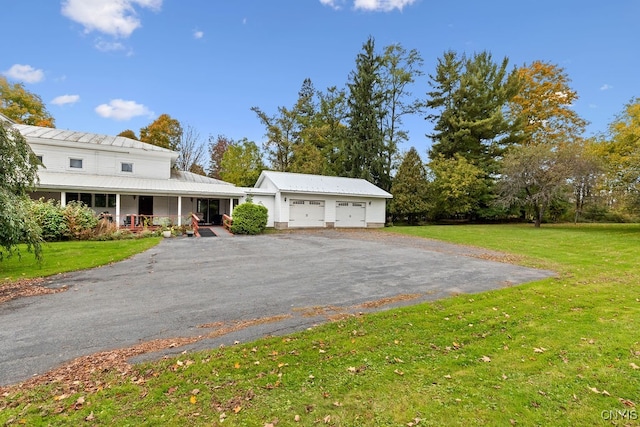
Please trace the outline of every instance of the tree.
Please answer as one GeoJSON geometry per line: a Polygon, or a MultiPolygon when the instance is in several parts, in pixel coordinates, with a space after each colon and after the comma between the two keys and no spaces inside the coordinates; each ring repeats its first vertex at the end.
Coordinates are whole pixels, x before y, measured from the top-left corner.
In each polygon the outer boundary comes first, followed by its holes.
{"type": "Polygon", "coordinates": [[[229,145],[223,157],[221,164],[220,175],[223,180],[234,184],[238,186],[249,187],[253,186],[257,180],[264,167],[261,154],[259,149],[255,142],[244,139],[229,145]]]}
{"type": "Polygon", "coordinates": [[[429,211],[428,190],[428,183],[426,169],[415,147],[411,147],[404,156],[393,182],[391,190],[393,197],[389,204],[389,212],[396,217],[407,217],[409,224],[415,224],[420,216],[424,215],[429,211]]]}
{"type": "Polygon", "coordinates": [[[356,68],[350,75],[350,81],[348,85],[348,117],[349,139],[344,148],[343,170],[348,177],[362,178],[386,190],[390,189],[391,177],[386,174],[384,163],[384,137],[381,124],[384,114],[382,107],[384,100],[380,87],[380,70],[382,63],[382,59],[375,51],[374,39],[370,37],[363,45],[362,52],[356,56],[356,68]]]}
{"type": "Polygon", "coordinates": [[[566,200],[568,188],[568,181],[571,171],[567,158],[547,144],[535,144],[514,147],[506,154],[502,163],[501,177],[499,182],[500,202],[506,205],[525,207],[532,212],[536,229],[540,227],[548,208],[558,199],[566,200]]]}
{"type": "Polygon", "coordinates": [[[162,114],[154,121],[149,125],[140,129],[140,141],[171,150],[176,150],[180,142],[183,131],[180,122],[167,114],[162,114]]]}
{"type": "Polygon", "coordinates": [[[515,70],[511,73],[507,72],[508,58],[504,58],[500,64],[494,63],[491,54],[485,51],[468,58],[464,55],[459,58],[455,52],[449,50],[438,62],[435,75],[430,75],[429,85],[434,89],[428,93],[427,107],[435,111],[426,117],[434,123],[434,133],[430,136],[434,142],[429,154],[430,158],[434,159],[441,155],[446,159],[460,155],[483,170],[488,177],[494,175],[497,169],[497,160],[503,153],[505,148],[515,142],[513,125],[505,116],[504,112],[508,102],[518,91],[519,83],[515,70]]]}
{"type": "Polygon", "coordinates": [[[637,210],[640,206],[640,98],[634,98],[625,105],[623,112],[619,114],[609,126],[608,136],[598,145],[598,153],[605,163],[606,172],[607,190],[611,195],[611,204],[621,210],[630,212],[637,210]]]}
{"type": "Polygon", "coordinates": [[[205,157],[205,148],[201,140],[199,132],[191,125],[187,124],[182,128],[182,132],[177,146],[175,150],[179,152],[179,155],[175,165],[178,170],[187,171],[201,175],[205,175],[202,163],[205,157]]]}
{"type": "Polygon", "coordinates": [[[292,162],[294,138],[296,130],[293,112],[285,107],[278,107],[278,115],[269,116],[258,107],[252,107],[251,110],[255,112],[265,127],[267,140],[264,145],[272,169],[284,172],[289,171],[291,162],[292,162]]]}
{"type": "Polygon", "coordinates": [[[229,146],[233,144],[233,140],[223,135],[219,135],[214,139],[211,135],[209,138],[209,149],[210,157],[208,175],[209,176],[216,179],[221,179],[220,174],[222,159],[229,146]]]}
{"type": "Polygon", "coordinates": [[[593,140],[580,140],[562,149],[563,154],[566,158],[565,162],[570,166],[570,174],[569,183],[573,191],[574,211],[574,222],[577,223],[580,219],[588,202],[593,199],[598,185],[604,172],[603,160],[597,154],[598,143],[593,140]]]}
{"type": "Polygon", "coordinates": [[[138,138],[134,131],[129,129],[126,129],[118,134],[117,136],[125,137],[130,139],[137,140],[138,140],[138,138]]]}
{"type": "Polygon", "coordinates": [[[381,107],[384,112],[382,116],[382,127],[384,142],[384,152],[383,156],[384,170],[384,176],[390,178],[397,165],[399,149],[399,144],[408,140],[408,133],[401,128],[403,116],[420,112],[423,104],[417,100],[406,100],[412,96],[408,86],[414,83],[416,78],[423,74],[420,68],[424,61],[415,49],[408,51],[399,44],[393,44],[385,48],[382,56],[381,77],[381,89],[383,97],[383,103],[381,107]]]}
{"type": "Polygon", "coordinates": [[[37,169],[39,162],[23,136],[16,130],[11,128],[11,124],[0,120],[0,261],[6,255],[10,255],[15,252],[20,253],[16,245],[23,243],[27,245],[27,249],[34,252],[36,259],[40,260],[42,256],[41,239],[41,229],[30,214],[30,200],[26,193],[32,189],[37,181],[37,169]]]}
{"type": "Polygon", "coordinates": [[[55,128],[55,120],[47,110],[39,96],[27,91],[21,83],[10,84],[5,77],[0,76],[0,113],[11,119],[17,123],[22,124],[55,128]]]}
{"type": "Polygon", "coordinates": [[[456,154],[451,158],[446,158],[441,155],[430,161],[429,168],[433,177],[430,184],[430,199],[433,206],[433,216],[440,217],[468,217],[470,213],[476,210],[486,189],[485,172],[480,168],[472,163],[460,154],[456,154]]]}
{"type": "Polygon", "coordinates": [[[570,80],[565,72],[561,67],[540,61],[535,61],[529,66],[523,66],[517,70],[517,75],[520,86],[520,90],[509,100],[509,114],[514,123],[518,124],[520,133],[519,142],[523,144],[551,144],[555,146],[576,142],[584,130],[586,123],[571,107],[578,98],[577,92],[569,87],[570,80]]]}

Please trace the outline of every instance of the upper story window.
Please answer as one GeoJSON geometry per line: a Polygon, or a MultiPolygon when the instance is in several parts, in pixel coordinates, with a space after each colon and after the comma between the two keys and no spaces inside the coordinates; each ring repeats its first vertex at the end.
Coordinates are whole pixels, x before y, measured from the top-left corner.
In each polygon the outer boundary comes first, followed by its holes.
{"type": "Polygon", "coordinates": [[[43,164],[43,156],[41,155],[36,155],[36,157],[38,161],[42,166],[43,164]]]}
{"type": "Polygon", "coordinates": [[[127,163],[123,162],[122,164],[121,162],[121,172],[133,173],[133,163],[127,163]]]}
{"type": "Polygon", "coordinates": [[[69,167],[71,168],[78,169],[82,169],[83,167],[83,159],[74,158],[70,158],[69,161],[69,167]]]}

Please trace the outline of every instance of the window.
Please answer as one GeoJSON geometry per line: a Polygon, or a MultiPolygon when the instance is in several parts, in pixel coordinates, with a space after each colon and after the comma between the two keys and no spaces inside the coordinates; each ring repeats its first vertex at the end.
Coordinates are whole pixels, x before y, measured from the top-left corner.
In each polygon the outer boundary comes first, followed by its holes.
{"type": "Polygon", "coordinates": [[[66,203],[68,203],[72,201],[77,201],[81,202],[90,207],[92,206],[92,194],[90,193],[66,193],[66,203]]]}
{"type": "Polygon", "coordinates": [[[94,207],[103,208],[107,207],[111,208],[115,207],[116,203],[116,194],[94,194],[94,207]]]}
{"type": "Polygon", "coordinates": [[[41,155],[36,155],[36,157],[38,161],[41,165],[45,165],[43,163],[43,156],[41,155]]]}
{"type": "Polygon", "coordinates": [[[83,167],[83,159],[71,158],[70,160],[69,167],[72,168],[82,169],[83,167]]]}
{"type": "Polygon", "coordinates": [[[121,163],[121,172],[133,173],[133,163],[123,163],[125,162],[121,163]]]}

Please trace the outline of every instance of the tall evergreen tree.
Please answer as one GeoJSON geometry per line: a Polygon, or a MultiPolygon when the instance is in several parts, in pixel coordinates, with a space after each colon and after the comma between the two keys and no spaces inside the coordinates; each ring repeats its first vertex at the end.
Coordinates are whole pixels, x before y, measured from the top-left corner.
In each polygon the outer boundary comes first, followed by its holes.
{"type": "Polygon", "coordinates": [[[426,118],[434,122],[434,133],[430,136],[434,142],[429,154],[432,159],[440,155],[446,158],[453,158],[457,153],[492,176],[497,170],[497,158],[502,155],[505,148],[515,141],[513,124],[505,116],[507,102],[517,93],[520,86],[516,71],[507,72],[508,60],[506,56],[499,65],[494,63],[491,54],[485,51],[468,58],[464,55],[459,58],[455,52],[448,51],[438,63],[435,76],[430,76],[430,85],[434,90],[428,93],[427,107],[437,111],[426,118]]]}
{"type": "Polygon", "coordinates": [[[420,216],[425,215],[429,209],[428,194],[428,183],[426,169],[415,147],[411,147],[409,151],[405,154],[392,184],[391,191],[393,198],[389,204],[389,211],[394,217],[399,218],[406,217],[410,224],[416,223],[420,216]]]}
{"type": "Polygon", "coordinates": [[[375,53],[374,39],[370,36],[356,59],[356,69],[350,74],[348,103],[349,140],[344,149],[344,172],[347,176],[365,179],[386,190],[390,190],[391,178],[385,175],[384,162],[384,143],[381,123],[384,116],[382,106],[384,99],[380,90],[380,69],[383,59],[375,53]]]}

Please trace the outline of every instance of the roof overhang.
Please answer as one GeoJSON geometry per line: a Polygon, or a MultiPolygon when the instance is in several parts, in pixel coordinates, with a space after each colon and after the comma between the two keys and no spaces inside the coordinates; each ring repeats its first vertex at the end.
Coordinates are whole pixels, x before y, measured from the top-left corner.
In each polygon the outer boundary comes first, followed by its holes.
{"type": "Polygon", "coordinates": [[[39,171],[39,182],[36,186],[36,190],[45,191],[88,192],[130,194],[141,195],[139,194],[174,196],[226,197],[242,197],[246,194],[243,189],[232,185],[191,182],[175,179],[151,179],[128,177],[90,175],[67,173],[60,173],[39,171]]]}

